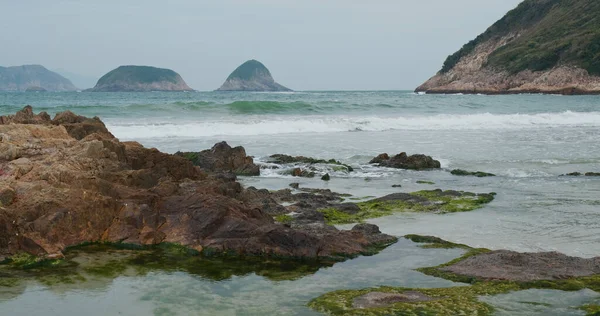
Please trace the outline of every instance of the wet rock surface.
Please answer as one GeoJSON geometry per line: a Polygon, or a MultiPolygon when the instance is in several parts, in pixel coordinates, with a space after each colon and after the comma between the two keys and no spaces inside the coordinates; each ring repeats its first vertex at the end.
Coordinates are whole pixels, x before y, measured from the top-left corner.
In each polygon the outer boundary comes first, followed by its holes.
{"type": "Polygon", "coordinates": [[[473,172],[460,169],[455,169],[451,171],[452,176],[453,175],[460,176],[466,176],[485,177],[493,177],[497,175],[490,173],[488,173],[480,171],[473,172]]]}
{"type": "MultiPolygon", "coordinates": [[[[249,162],[243,149],[232,149],[224,143],[217,144],[208,154],[208,167],[203,170],[181,156],[162,153],[155,149],[146,148],[135,142],[121,142],[110,133],[99,119],[81,117],[69,112],[60,113],[52,120],[44,113],[34,115],[32,108],[28,107],[13,116],[5,116],[0,119],[0,182],[3,189],[3,206],[0,210],[0,260],[23,252],[42,257],[58,257],[67,247],[89,242],[104,242],[149,245],[171,243],[210,253],[231,252],[246,255],[273,255],[285,257],[318,258],[344,258],[372,252],[374,244],[364,231],[341,231],[326,225],[317,229],[296,229],[274,222],[273,214],[284,212],[279,202],[286,199],[298,201],[302,197],[290,197],[290,191],[273,194],[265,190],[244,189],[230,173],[220,171],[238,170],[238,158],[244,171],[249,162]],[[228,152],[236,157],[222,157],[228,152]]],[[[323,203],[335,195],[315,197],[313,203],[323,203]]]]}
{"type": "Polygon", "coordinates": [[[360,309],[371,308],[375,308],[386,307],[396,303],[403,302],[424,302],[434,300],[434,298],[419,292],[415,291],[407,291],[403,293],[393,293],[375,292],[371,292],[356,298],[353,301],[352,307],[360,309]]]}
{"type": "Polygon", "coordinates": [[[439,161],[433,159],[432,157],[420,154],[417,154],[409,156],[404,152],[400,153],[400,154],[390,157],[387,153],[381,154],[374,158],[368,163],[372,164],[376,164],[382,167],[385,167],[401,169],[421,170],[432,169],[438,169],[442,167],[439,161]]]}
{"type": "Polygon", "coordinates": [[[210,150],[206,150],[199,152],[177,152],[175,155],[183,157],[189,160],[195,165],[208,172],[231,172],[237,175],[246,176],[256,176],[260,175],[260,167],[253,162],[253,158],[246,155],[245,149],[240,146],[233,148],[225,142],[221,142],[214,145],[210,150]]]}
{"type": "Polygon", "coordinates": [[[511,251],[499,250],[473,256],[449,266],[440,268],[441,271],[449,272],[461,275],[475,277],[479,279],[494,280],[506,280],[523,282],[541,280],[557,280],[589,276],[600,274],[600,257],[589,259],[574,257],[570,257],[560,253],[554,252],[532,253],[520,253],[511,251]]]}

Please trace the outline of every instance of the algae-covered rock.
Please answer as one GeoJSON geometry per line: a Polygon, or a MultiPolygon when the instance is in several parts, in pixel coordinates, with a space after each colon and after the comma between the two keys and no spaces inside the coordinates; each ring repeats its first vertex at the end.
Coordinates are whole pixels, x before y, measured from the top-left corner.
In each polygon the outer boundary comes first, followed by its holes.
{"type": "Polygon", "coordinates": [[[321,179],[321,180],[326,181],[330,181],[330,179],[331,179],[329,174],[326,174],[322,176],[321,179]]]}
{"type": "Polygon", "coordinates": [[[346,224],[350,223],[361,222],[367,219],[387,216],[397,212],[425,212],[442,214],[446,213],[471,211],[480,208],[494,200],[495,193],[487,193],[479,194],[467,192],[450,190],[444,191],[438,189],[436,190],[427,190],[410,193],[396,193],[364,202],[356,203],[360,211],[350,214],[333,206],[319,210],[324,214],[328,223],[333,224],[346,224]]]}
{"type": "Polygon", "coordinates": [[[429,156],[418,154],[409,156],[404,152],[400,153],[400,154],[390,157],[387,153],[381,154],[374,158],[368,163],[372,164],[376,164],[382,167],[396,168],[401,169],[421,170],[430,169],[437,169],[441,168],[441,163],[429,156]]]}
{"type": "Polygon", "coordinates": [[[472,172],[460,169],[454,169],[456,170],[452,170],[451,173],[453,175],[462,176],[466,176],[485,177],[492,177],[496,176],[495,174],[483,172],[481,171],[472,172]]]}
{"type": "Polygon", "coordinates": [[[314,164],[326,164],[339,166],[345,169],[333,170],[336,171],[345,171],[350,172],[354,171],[352,167],[337,160],[333,159],[328,160],[302,156],[293,156],[282,154],[275,154],[270,156],[269,157],[268,162],[272,163],[281,164],[294,164],[298,163],[311,165],[314,164]]]}

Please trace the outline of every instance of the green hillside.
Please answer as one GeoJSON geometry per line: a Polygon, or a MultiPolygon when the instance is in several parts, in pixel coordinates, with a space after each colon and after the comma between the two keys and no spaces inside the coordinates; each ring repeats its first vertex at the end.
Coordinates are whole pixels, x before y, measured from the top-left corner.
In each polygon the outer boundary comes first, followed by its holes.
{"type": "Polygon", "coordinates": [[[249,60],[244,63],[234,70],[227,79],[228,80],[233,79],[250,80],[258,75],[265,75],[270,77],[271,75],[268,69],[260,62],[256,60],[249,60]]]}
{"type": "Polygon", "coordinates": [[[117,82],[126,83],[142,83],[165,82],[178,83],[179,75],[172,70],[152,67],[148,66],[120,66],[100,78],[97,84],[98,86],[105,85],[110,85],[117,82]]]}
{"type": "Polygon", "coordinates": [[[459,51],[448,57],[443,66],[441,72],[445,73],[452,69],[462,57],[467,55],[473,51],[477,45],[492,39],[497,39],[507,35],[520,33],[521,36],[495,51],[489,56],[486,66],[494,68],[507,70],[513,74],[527,69],[537,71],[546,70],[558,65],[574,65],[587,70],[591,74],[600,76],[600,1],[596,0],[525,0],[474,40],[463,46],[459,51]]]}

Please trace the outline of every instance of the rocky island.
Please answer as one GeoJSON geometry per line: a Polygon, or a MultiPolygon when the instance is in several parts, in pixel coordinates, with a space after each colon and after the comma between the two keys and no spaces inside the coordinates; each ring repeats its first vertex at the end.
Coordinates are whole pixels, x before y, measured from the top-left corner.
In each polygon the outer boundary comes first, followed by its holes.
{"type": "Polygon", "coordinates": [[[0,67],[0,91],[52,91],[57,92],[72,91],[76,91],[77,89],[68,79],[56,73],[51,71],[40,65],[22,65],[24,66],[4,67],[0,67]]]}
{"type": "Polygon", "coordinates": [[[293,91],[275,82],[269,70],[260,62],[256,60],[249,60],[240,66],[232,72],[225,82],[217,91],[269,91],[278,92],[293,91]]]}
{"type": "Polygon", "coordinates": [[[592,0],[525,0],[475,39],[466,44],[458,51],[447,58],[441,70],[434,76],[416,89],[416,92],[436,93],[507,94],[525,93],[574,94],[600,94],[600,29],[596,18],[600,12],[600,2],[592,0]]]}
{"type": "Polygon", "coordinates": [[[194,91],[186,83],[180,75],[173,70],[158,68],[147,66],[120,66],[101,77],[94,88],[85,90],[89,92],[139,92],[162,91],[194,91]]]}

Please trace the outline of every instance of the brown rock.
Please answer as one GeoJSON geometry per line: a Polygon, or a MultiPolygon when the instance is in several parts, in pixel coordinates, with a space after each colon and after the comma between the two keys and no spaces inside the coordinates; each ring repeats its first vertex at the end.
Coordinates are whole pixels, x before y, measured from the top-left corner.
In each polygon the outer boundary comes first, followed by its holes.
{"type": "Polygon", "coordinates": [[[352,307],[357,309],[376,308],[386,307],[396,303],[405,302],[421,302],[432,301],[433,299],[432,297],[416,291],[405,291],[407,292],[399,293],[371,292],[356,298],[353,301],[352,307]]]}
{"type": "Polygon", "coordinates": [[[243,176],[256,176],[260,175],[260,167],[254,164],[252,157],[247,156],[244,148],[240,146],[233,148],[225,142],[221,142],[214,145],[212,149],[199,152],[177,152],[176,155],[186,158],[193,162],[193,164],[208,172],[224,172],[222,171],[232,172],[235,174],[243,176]]]}
{"type": "MultiPolygon", "coordinates": [[[[98,118],[90,119],[68,112],[57,114],[50,124],[47,120],[31,123],[32,112],[27,109],[17,119],[28,124],[15,123],[14,116],[3,118],[0,127],[0,153],[11,152],[0,156],[0,180],[4,188],[0,213],[0,257],[7,257],[22,251],[41,256],[59,256],[66,247],[94,241],[124,242],[142,245],[150,245],[165,242],[175,243],[209,252],[233,251],[240,254],[281,256],[311,258],[355,256],[367,252],[374,243],[373,232],[359,231],[340,231],[330,226],[308,229],[294,229],[275,223],[270,213],[280,213],[283,208],[268,191],[245,189],[231,175],[220,173],[207,174],[183,157],[162,153],[155,149],[148,149],[135,142],[124,143],[113,137],[98,118]],[[13,192],[17,193],[25,198],[14,198],[13,192]]],[[[242,169],[251,163],[242,148],[232,149],[222,142],[211,151],[213,169],[242,169]]]]}
{"type": "Polygon", "coordinates": [[[379,166],[386,167],[404,169],[420,170],[427,169],[438,169],[442,167],[439,161],[433,159],[432,157],[420,154],[413,155],[409,156],[404,152],[389,158],[388,154],[381,154],[376,157],[369,162],[372,164],[378,164],[379,166]]]}
{"type": "Polygon", "coordinates": [[[446,267],[441,268],[440,270],[481,279],[494,280],[506,280],[524,282],[539,280],[555,280],[588,276],[594,275],[600,273],[600,257],[588,259],[567,256],[556,252],[534,253],[521,253],[510,251],[500,250],[473,256],[446,267]]]}

